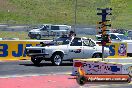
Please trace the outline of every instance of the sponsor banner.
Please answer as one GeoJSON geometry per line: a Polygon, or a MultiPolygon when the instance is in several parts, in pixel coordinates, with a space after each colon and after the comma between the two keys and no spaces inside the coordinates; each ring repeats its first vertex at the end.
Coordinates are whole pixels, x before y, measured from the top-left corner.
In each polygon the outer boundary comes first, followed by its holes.
{"type": "MultiPolygon", "coordinates": [[[[39,45],[41,41],[37,40],[36,41],[30,40],[8,40],[10,41],[6,40],[4,41],[0,41],[0,60],[15,60],[26,59],[30,59],[30,57],[26,56],[25,47],[34,46],[39,45]]],[[[44,42],[43,40],[42,42],[44,42]]]]}
{"type": "Polygon", "coordinates": [[[74,60],[73,62],[73,66],[72,73],[73,75],[77,75],[78,73],[78,69],[81,65],[82,69],[85,69],[83,70],[87,73],[85,74],[122,74],[122,64],[107,63],[106,62],[92,61],[77,60],[74,60]]]}
{"type": "Polygon", "coordinates": [[[101,82],[105,83],[106,82],[115,82],[113,83],[120,82],[118,83],[124,82],[122,83],[126,82],[124,83],[130,83],[131,82],[131,78],[130,75],[122,74],[123,75],[117,74],[113,75],[109,74],[105,75],[100,74],[102,75],[87,75],[81,76],[77,76],[76,80],[79,85],[83,85],[90,82],[101,82]]]}
{"type": "Polygon", "coordinates": [[[107,48],[108,46],[110,51],[110,56],[107,58],[122,58],[127,57],[127,43],[110,43],[112,44],[107,44],[107,48]]]}
{"type": "Polygon", "coordinates": [[[122,68],[122,73],[125,74],[130,74],[132,77],[132,64],[124,64],[122,68]]]}

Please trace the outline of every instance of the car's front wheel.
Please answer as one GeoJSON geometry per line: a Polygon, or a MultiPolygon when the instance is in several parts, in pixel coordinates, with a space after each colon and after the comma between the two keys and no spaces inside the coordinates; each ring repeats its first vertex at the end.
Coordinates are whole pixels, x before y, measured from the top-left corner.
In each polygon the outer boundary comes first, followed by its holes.
{"type": "Polygon", "coordinates": [[[94,58],[101,58],[102,56],[102,54],[96,53],[91,57],[94,58]]]}
{"type": "Polygon", "coordinates": [[[63,55],[60,53],[56,53],[52,55],[54,56],[51,57],[51,61],[53,65],[60,66],[62,63],[63,55]]]}
{"type": "Polygon", "coordinates": [[[34,39],[34,36],[30,36],[30,39],[34,39]]]}
{"type": "Polygon", "coordinates": [[[41,58],[35,57],[31,57],[31,61],[35,64],[33,65],[39,65],[42,60],[41,58]]]}

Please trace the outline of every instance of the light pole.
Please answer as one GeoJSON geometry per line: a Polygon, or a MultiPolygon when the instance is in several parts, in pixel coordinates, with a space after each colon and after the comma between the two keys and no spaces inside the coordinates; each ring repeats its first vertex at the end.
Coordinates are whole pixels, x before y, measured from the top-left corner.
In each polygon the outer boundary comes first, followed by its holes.
{"type": "Polygon", "coordinates": [[[76,16],[77,10],[77,0],[75,0],[75,9],[74,13],[75,11],[74,16],[75,14],[74,19],[74,34],[75,32],[76,26],[76,22],[77,14],[76,16]]]}

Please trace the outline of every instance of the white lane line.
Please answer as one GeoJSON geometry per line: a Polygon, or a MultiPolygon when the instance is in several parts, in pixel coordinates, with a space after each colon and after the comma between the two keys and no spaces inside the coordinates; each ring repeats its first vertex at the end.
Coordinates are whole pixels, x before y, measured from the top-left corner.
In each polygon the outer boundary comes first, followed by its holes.
{"type": "Polygon", "coordinates": [[[56,75],[70,75],[72,73],[70,72],[64,72],[56,73],[50,72],[52,73],[42,74],[24,74],[20,75],[22,74],[14,75],[8,75],[0,76],[0,78],[9,78],[22,77],[27,77],[36,76],[40,76],[53,75],[53,76],[56,75]]]}
{"type": "MultiPolygon", "coordinates": [[[[96,86],[94,85],[85,85],[79,88],[113,88],[111,87],[118,88],[123,87],[127,88],[124,86],[132,85],[130,83],[127,83],[123,84],[96,84],[96,86]]],[[[131,83],[132,83],[132,82],[131,81],[131,83]]]]}
{"type": "Polygon", "coordinates": [[[32,60],[0,60],[0,62],[25,62],[30,61],[32,60]]]}

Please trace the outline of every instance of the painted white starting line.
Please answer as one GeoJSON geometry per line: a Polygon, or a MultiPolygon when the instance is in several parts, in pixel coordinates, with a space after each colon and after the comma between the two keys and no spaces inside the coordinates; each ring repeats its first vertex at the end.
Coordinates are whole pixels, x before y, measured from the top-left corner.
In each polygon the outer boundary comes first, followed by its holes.
{"type": "Polygon", "coordinates": [[[0,76],[0,78],[9,78],[22,77],[27,77],[36,76],[40,76],[53,75],[53,76],[56,75],[71,75],[71,72],[62,72],[58,73],[50,72],[52,73],[44,74],[24,74],[12,75],[8,75],[0,76]]]}

